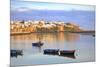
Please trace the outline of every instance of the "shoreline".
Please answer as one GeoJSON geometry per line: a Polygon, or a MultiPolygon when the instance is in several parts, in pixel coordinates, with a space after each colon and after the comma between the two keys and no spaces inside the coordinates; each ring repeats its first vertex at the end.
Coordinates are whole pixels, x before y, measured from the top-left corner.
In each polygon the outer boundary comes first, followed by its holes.
{"type": "Polygon", "coordinates": [[[12,32],[9,34],[13,36],[14,35],[25,35],[35,33],[58,33],[62,32],[65,33],[63,32],[74,33],[94,33],[95,35],[95,31],[77,31],[73,32],[63,31],[56,32],[58,31],[54,32],[12,32]]]}
{"type": "Polygon", "coordinates": [[[10,33],[10,35],[20,35],[31,34],[30,32],[14,32],[10,33]]]}
{"type": "Polygon", "coordinates": [[[75,32],[71,32],[74,33],[95,33],[95,31],[77,31],[75,32]]]}

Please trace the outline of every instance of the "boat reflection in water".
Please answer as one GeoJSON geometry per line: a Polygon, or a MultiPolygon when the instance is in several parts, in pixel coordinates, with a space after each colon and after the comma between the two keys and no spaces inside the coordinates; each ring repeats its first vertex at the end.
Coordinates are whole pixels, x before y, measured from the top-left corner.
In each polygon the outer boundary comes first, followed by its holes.
{"type": "Polygon", "coordinates": [[[45,55],[56,55],[60,56],[67,57],[75,59],[75,50],[65,50],[53,49],[45,49],[44,52],[45,55]]]}
{"type": "Polygon", "coordinates": [[[11,57],[16,57],[17,59],[17,56],[22,56],[23,55],[23,51],[21,50],[9,50],[11,51],[10,54],[11,57]]]}

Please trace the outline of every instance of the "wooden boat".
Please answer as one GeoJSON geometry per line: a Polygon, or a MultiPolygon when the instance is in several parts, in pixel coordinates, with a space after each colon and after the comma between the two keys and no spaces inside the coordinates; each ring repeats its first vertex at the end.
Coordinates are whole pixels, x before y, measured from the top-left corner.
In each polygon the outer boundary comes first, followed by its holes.
{"type": "Polygon", "coordinates": [[[23,55],[23,51],[21,50],[10,50],[11,52],[10,53],[11,57],[17,57],[18,55],[22,56],[23,55]]]}
{"type": "Polygon", "coordinates": [[[44,52],[44,54],[49,54],[54,55],[58,55],[59,49],[45,49],[44,52]]]}
{"type": "Polygon", "coordinates": [[[59,56],[67,57],[75,59],[75,50],[60,50],[59,56]]]}
{"type": "Polygon", "coordinates": [[[44,54],[51,55],[56,55],[60,56],[67,57],[75,59],[75,55],[73,54],[75,54],[75,50],[65,50],[53,49],[45,49],[44,52],[44,54]]]}
{"type": "Polygon", "coordinates": [[[75,51],[76,50],[60,50],[60,55],[74,55],[75,51]]]}
{"type": "Polygon", "coordinates": [[[40,47],[44,44],[40,41],[36,43],[32,43],[32,46],[40,47]]]}

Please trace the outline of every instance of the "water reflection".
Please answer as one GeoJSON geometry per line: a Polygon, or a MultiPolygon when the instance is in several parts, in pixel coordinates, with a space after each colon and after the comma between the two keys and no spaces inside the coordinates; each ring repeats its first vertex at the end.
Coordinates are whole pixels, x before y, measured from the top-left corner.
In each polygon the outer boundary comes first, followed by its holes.
{"type": "Polygon", "coordinates": [[[40,47],[31,46],[33,47],[31,48],[35,50],[32,51],[35,53],[41,53],[42,52],[42,48],[40,47]],[[37,49],[37,50],[36,51],[36,49],[37,49]]]}
{"type": "Polygon", "coordinates": [[[95,57],[94,59],[95,56],[94,47],[95,38],[90,35],[83,35],[70,33],[66,33],[60,32],[62,33],[35,33],[28,35],[17,35],[11,36],[11,49],[23,50],[23,55],[15,55],[12,57],[11,58],[11,64],[14,65],[23,65],[27,64],[25,65],[36,64],[43,64],[54,63],[73,62],[88,61],[94,61],[95,57]],[[59,55],[58,54],[54,56],[54,55],[51,54],[51,55],[46,54],[46,55],[43,54],[43,50],[46,49],[53,49],[68,50],[75,50],[75,54],[59,55]],[[43,44],[43,45],[39,47],[33,46],[32,47],[32,43],[34,43],[39,42],[40,40],[43,44]],[[16,56],[18,58],[12,58],[16,56]],[[42,59],[42,61],[39,60],[42,59]],[[21,56],[23,57],[20,57],[21,56]]]}
{"type": "Polygon", "coordinates": [[[55,40],[62,41],[66,40],[67,41],[75,41],[79,39],[79,35],[70,33],[66,33],[60,32],[62,33],[35,33],[28,35],[19,35],[11,36],[11,39],[14,40],[32,40],[36,41],[41,40],[48,40],[48,42],[51,42],[55,40]]]}
{"type": "Polygon", "coordinates": [[[59,48],[64,49],[64,48],[69,49],[67,48],[71,49],[75,48],[75,45],[74,45],[76,41],[78,41],[80,37],[80,36],[76,34],[66,33],[60,32],[62,33],[35,33],[28,35],[19,35],[11,36],[11,48],[26,49],[26,48],[31,49],[32,45],[32,43],[35,43],[39,41],[43,42],[45,44],[41,47],[44,48],[57,48],[61,49],[59,48]]]}
{"type": "Polygon", "coordinates": [[[75,49],[75,45],[74,45],[77,40],[79,40],[80,36],[76,34],[66,33],[60,32],[62,33],[35,33],[28,35],[19,35],[11,36],[11,48],[14,49],[20,49],[18,50],[22,49],[23,50],[23,54],[28,54],[32,53],[35,54],[43,52],[44,49],[48,48],[52,48],[56,49],[54,48],[61,49],[74,50],[75,49]],[[39,41],[43,42],[44,45],[37,47],[32,44],[36,44],[37,45],[39,41]]]}

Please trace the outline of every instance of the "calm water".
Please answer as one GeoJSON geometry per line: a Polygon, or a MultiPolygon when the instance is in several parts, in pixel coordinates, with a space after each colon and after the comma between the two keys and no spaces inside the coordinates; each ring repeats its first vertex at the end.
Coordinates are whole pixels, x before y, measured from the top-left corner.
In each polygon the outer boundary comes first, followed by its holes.
{"type": "Polygon", "coordinates": [[[89,34],[89,35],[80,34],[64,33],[33,33],[35,34],[25,35],[21,35],[11,36],[11,49],[15,49],[24,51],[23,52],[23,55],[22,56],[12,57],[11,58],[11,65],[31,65],[46,64],[62,63],[82,62],[95,61],[95,37],[93,37],[93,36],[89,34]],[[44,49],[53,49],[68,50],[75,50],[75,57],[76,57],[75,59],[67,57],[60,56],[56,55],[44,55],[43,52],[44,49]],[[40,39],[44,44],[44,45],[40,47],[36,47],[32,46],[32,43],[37,42],[39,41],[40,39]]]}

